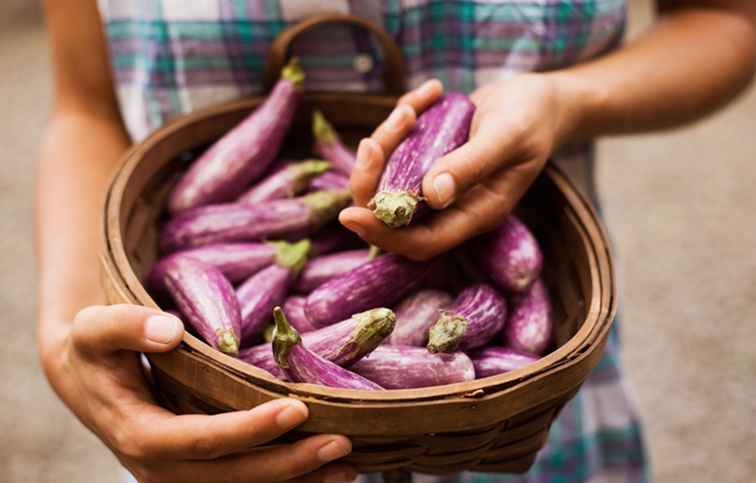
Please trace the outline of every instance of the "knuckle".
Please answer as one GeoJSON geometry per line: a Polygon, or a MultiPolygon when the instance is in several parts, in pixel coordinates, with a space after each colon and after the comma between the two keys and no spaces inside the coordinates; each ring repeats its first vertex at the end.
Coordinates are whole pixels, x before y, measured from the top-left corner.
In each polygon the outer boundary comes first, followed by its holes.
{"type": "Polygon", "coordinates": [[[148,454],[146,446],[144,443],[144,438],[139,437],[138,432],[133,429],[130,425],[126,424],[114,430],[111,437],[115,450],[120,454],[131,460],[140,461],[147,459],[148,454]]]}
{"type": "Polygon", "coordinates": [[[218,437],[207,435],[201,435],[194,440],[192,444],[191,452],[201,458],[214,459],[222,456],[222,444],[218,437]]]}

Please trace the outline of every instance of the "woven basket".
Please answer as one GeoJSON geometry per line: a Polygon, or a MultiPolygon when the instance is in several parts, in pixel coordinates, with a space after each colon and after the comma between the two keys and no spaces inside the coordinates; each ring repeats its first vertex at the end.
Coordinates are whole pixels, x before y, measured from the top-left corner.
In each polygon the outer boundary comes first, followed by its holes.
{"type": "MultiPolygon", "coordinates": [[[[464,383],[413,390],[359,391],[281,382],[267,373],[214,350],[187,332],[180,347],[170,353],[149,355],[160,402],[177,413],[212,413],[246,409],[279,397],[293,397],[303,400],[310,408],[310,419],[284,440],[288,441],[319,433],[341,433],[352,438],[354,451],[346,460],[363,472],[401,469],[432,473],[445,473],[469,470],[488,472],[526,472],[545,441],[552,421],[599,361],[616,307],[612,262],[606,238],[591,207],[557,168],[549,164],[521,201],[518,211],[542,243],[545,255],[544,277],[554,299],[556,323],[556,349],[535,363],[509,373],[464,383]]],[[[157,249],[157,221],[163,211],[166,194],[186,165],[184,154],[210,144],[262,102],[263,96],[216,106],[178,118],[130,150],[110,186],[105,207],[103,277],[110,303],[131,303],[157,307],[141,283],[155,260],[157,249]]],[[[286,145],[287,154],[304,156],[311,145],[309,122],[313,108],[321,109],[347,141],[353,143],[367,134],[390,112],[403,88],[403,66],[398,48],[382,30],[355,17],[332,15],[310,19],[287,29],[272,46],[266,85],[270,86],[286,57],[289,43],[301,32],[324,23],[340,22],[371,30],[382,47],[386,95],[306,93],[286,145]]]]}

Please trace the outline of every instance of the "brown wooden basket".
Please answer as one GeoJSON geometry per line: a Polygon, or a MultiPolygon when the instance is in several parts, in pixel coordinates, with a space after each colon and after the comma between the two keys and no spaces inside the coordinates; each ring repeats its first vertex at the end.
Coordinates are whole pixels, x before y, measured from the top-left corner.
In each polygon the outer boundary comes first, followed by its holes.
{"type": "MultiPolygon", "coordinates": [[[[413,390],[359,391],[281,382],[265,372],[214,350],[187,332],[180,347],[167,354],[149,355],[161,403],[179,413],[195,412],[208,413],[246,409],[275,398],[296,397],[309,405],[311,418],[294,433],[287,435],[287,441],[318,433],[340,433],[351,437],[355,451],[346,459],[362,472],[401,469],[432,473],[445,473],[466,470],[489,472],[524,472],[531,466],[559,410],[574,394],[599,360],[616,307],[612,262],[607,240],[592,208],[558,169],[550,164],[524,197],[518,209],[541,242],[545,253],[545,278],[555,302],[557,348],[538,362],[510,373],[464,383],[413,390]]],[[[110,185],[105,208],[105,244],[102,256],[104,283],[111,303],[131,303],[157,307],[141,283],[156,257],[156,223],[164,207],[165,195],[179,173],[187,167],[181,155],[216,140],[264,100],[262,96],[216,106],[178,118],[130,150],[110,185]]],[[[311,145],[309,123],[312,109],[321,109],[348,141],[353,142],[368,134],[389,113],[402,89],[404,70],[398,48],[382,30],[356,17],[332,15],[314,18],[287,29],[273,46],[268,72],[268,86],[285,59],[289,43],[301,32],[326,22],[344,22],[371,30],[383,48],[387,95],[307,93],[286,143],[294,155],[306,153],[311,145]]]]}

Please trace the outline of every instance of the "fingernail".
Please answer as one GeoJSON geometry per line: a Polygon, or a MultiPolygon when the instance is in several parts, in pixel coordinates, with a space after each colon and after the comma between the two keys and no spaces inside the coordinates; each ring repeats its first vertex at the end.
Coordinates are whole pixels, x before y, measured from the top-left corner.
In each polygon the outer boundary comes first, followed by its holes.
{"type": "Polygon", "coordinates": [[[424,82],[418,89],[418,90],[422,96],[428,96],[435,90],[434,87],[436,83],[436,79],[432,79],[424,82]]]}
{"type": "Polygon", "coordinates": [[[146,338],[151,341],[162,344],[166,344],[174,341],[183,329],[183,326],[179,320],[174,317],[161,315],[149,316],[145,323],[144,333],[146,338]]]}
{"type": "Polygon", "coordinates": [[[356,162],[359,166],[359,168],[364,170],[368,169],[371,163],[373,158],[372,145],[368,139],[364,139],[359,143],[357,154],[358,154],[358,158],[356,162]]]}
{"type": "Polygon", "coordinates": [[[361,238],[364,238],[365,234],[365,231],[363,227],[356,223],[349,221],[351,222],[346,222],[342,223],[351,231],[352,231],[356,234],[361,238]]]}
{"type": "Polygon", "coordinates": [[[317,455],[318,459],[323,462],[329,462],[343,457],[349,454],[351,450],[350,445],[345,443],[342,439],[333,439],[325,444],[318,450],[317,455]]]}
{"type": "Polygon", "coordinates": [[[455,183],[453,177],[448,173],[442,173],[434,178],[433,182],[433,186],[438,200],[444,208],[452,202],[455,194],[455,183]]]}
{"type": "Polygon", "coordinates": [[[386,122],[386,126],[389,130],[396,131],[400,130],[403,126],[405,118],[409,115],[409,112],[411,108],[405,105],[398,105],[392,112],[389,116],[386,122]]]}
{"type": "Polygon", "coordinates": [[[358,476],[356,472],[352,471],[346,472],[341,472],[328,475],[325,480],[325,483],[348,483],[354,481],[358,476]]]}
{"type": "Polygon", "coordinates": [[[289,402],[284,408],[279,411],[275,417],[276,425],[283,429],[290,429],[300,424],[306,419],[307,415],[306,409],[304,408],[302,403],[298,402],[289,402]]]}

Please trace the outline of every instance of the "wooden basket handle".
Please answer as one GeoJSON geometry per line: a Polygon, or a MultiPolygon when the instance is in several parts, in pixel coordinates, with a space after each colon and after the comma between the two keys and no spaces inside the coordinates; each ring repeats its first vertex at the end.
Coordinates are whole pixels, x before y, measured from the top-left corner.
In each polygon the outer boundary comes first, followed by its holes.
{"type": "Polygon", "coordinates": [[[378,42],[381,47],[384,59],[383,79],[387,93],[398,95],[405,93],[405,67],[401,51],[391,36],[381,27],[363,18],[349,14],[323,14],[310,17],[288,27],[276,37],[270,48],[264,74],[264,85],[266,93],[271,90],[288,58],[291,44],[300,34],[326,24],[346,24],[362,28],[370,32],[378,42]]]}

